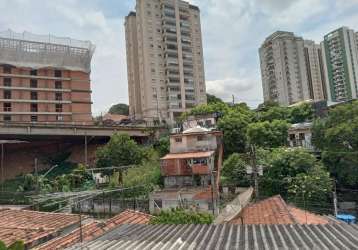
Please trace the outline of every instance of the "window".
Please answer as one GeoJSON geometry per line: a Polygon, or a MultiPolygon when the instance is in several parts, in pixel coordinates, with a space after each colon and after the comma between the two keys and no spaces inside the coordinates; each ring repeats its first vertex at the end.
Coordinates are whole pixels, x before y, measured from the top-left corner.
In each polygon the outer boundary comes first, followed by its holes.
{"type": "Polygon", "coordinates": [[[6,99],[11,99],[11,91],[9,90],[4,90],[3,95],[5,100],[6,99]]]}
{"type": "Polygon", "coordinates": [[[37,100],[38,98],[38,93],[36,92],[32,92],[30,93],[31,99],[32,100],[37,100]]]}
{"type": "Polygon", "coordinates": [[[32,115],[31,118],[31,122],[37,122],[38,121],[38,117],[36,115],[32,115]]]}
{"type": "Polygon", "coordinates": [[[204,136],[202,135],[198,135],[197,137],[197,141],[204,141],[204,136]]]}
{"type": "Polygon", "coordinates": [[[305,140],[305,134],[303,133],[299,133],[299,140],[305,140]]]}
{"type": "Polygon", "coordinates": [[[58,115],[57,117],[56,115],[56,120],[59,121],[63,121],[63,119],[64,121],[63,116],[58,115]]]}
{"type": "Polygon", "coordinates": [[[291,141],[295,140],[295,134],[289,134],[289,138],[291,141]]]}
{"type": "Polygon", "coordinates": [[[11,116],[9,115],[4,115],[3,117],[3,121],[11,121],[11,116]]]}
{"type": "Polygon", "coordinates": [[[60,101],[62,100],[62,93],[57,92],[56,94],[55,92],[55,100],[60,101]]]}
{"type": "Polygon", "coordinates": [[[31,70],[30,73],[30,75],[37,76],[37,70],[31,70]]]}
{"type": "Polygon", "coordinates": [[[55,81],[55,88],[58,89],[62,89],[62,82],[60,81],[55,81]]]}
{"type": "Polygon", "coordinates": [[[3,80],[4,86],[11,87],[12,81],[12,79],[10,78],[4,78],[3,80]]]}
{"type": "Polygon", "coordinates": [[[175,142],[180,143],[182,142],[182,138],[181,137],[177,137],[176,139],[175,137],[175,142]]]}
{"type": "Polygon", "coordinates": [[[11,103],[4,103],[3,106],[3,110],[6,112],[11,112],[11,103]]]}
{"type": "Polygon", "coordinates": [[[37,88],[38,85],[38,81],[35,79],[30,79],[30,87],[33,88],[37,88]]]}
{"type": "Polygon", "coordinates": [[[38,104],[34,103],[32,103],[30,108],[31,110],[31,112],[38,112],[38,104]]]}
{"type": "Polygon", "coordinates": [[[60,113],[63,112],[63,108],[62,104],[56,104],[56,112],[60,113]]]}
{"type": "Polygon", "coordinates": [[[154,208],[162,208],[162,200],[154,200],[154,208]]]}
{"type": "Polygon", "coordinates": [[[3,73],[6,74],[11,74],[11,66],[5,65],[7,66],[3,66],[3,73]]]}
{"type": "Polygon", "coordinates": [[[62,71],[60,70],[55,70],[54,73],[55,77],[62,77],[62,71]]]}

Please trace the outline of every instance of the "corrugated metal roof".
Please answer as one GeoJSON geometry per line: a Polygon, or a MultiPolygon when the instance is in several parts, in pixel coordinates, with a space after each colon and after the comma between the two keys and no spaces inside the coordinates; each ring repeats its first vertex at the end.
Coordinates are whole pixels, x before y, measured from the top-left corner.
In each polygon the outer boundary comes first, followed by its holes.
{"type": "Polygon", "coordinates": [[[198,158],[202,158],[209,157],[215,153],[214,151],[200,151],[198,152],[194,152],[182,153],[178,153],[168,154],[162,158],[160,159],[162,160],[177,159],[181,159],[198,158]]]}
{"type": "Polygon", "coordinates": [[[83,248],[91,250],[114,249],[138,249],[142,250],[149,249],[157,250],[161,249],[165,250],[174,249],[267,249],[271,250],[280,249],[358,249],[358,227],[345,224],[309,225],[242,225],[244,226],[224,224],[225,225],[123,225],[101,237],[93,241],[86,244],[73,246],[71,250],[83,248]]]}

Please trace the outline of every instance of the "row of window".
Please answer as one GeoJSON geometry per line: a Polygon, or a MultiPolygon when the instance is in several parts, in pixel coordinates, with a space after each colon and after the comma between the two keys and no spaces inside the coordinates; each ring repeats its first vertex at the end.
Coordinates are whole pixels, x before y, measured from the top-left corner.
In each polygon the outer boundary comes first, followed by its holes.
{"type": "MultiPolygon", "coordinates": [[[[3,85],[6,87],[11,87],[12,85],[12,78],[3,78],[3,85]]],[[[30,88],[37,88],[38,86],[38,80],[36,79],[30,79],[30,88]]],[[[55,89],[62,89],[62,81],[55,81],[55,89]]]]}
{"type": "MultiPolygon", "coordinates": [[[[3,115],[3,121],[12,121],[12,116],[10,115],[3,115]]],[[[31,122],[37,122],[38,120],[38,116],[36,115],[31,115],[30,118],[31,122]]],[[[58,115],[57,117],[56,115],[56,120],[59,121],[63,121],[63,116],[58,115]]]]}
{"type": "MultiPolygon", "coordinates": [[[[12,103],[3,103],[3,111],[6,112],[11,112],[12,110],[12,103]]],[[[33,112],[38,112],[38,104],[36,103],[31,103],[30,106],[30,111],[33,112]]],[[[63,111],[63,105],[61,104],[55,104],[55,111],[59,113],[62,113],[63,111]]]]}
{"type": "MultiPolygon", "coordinates": [[[[3,73],[6,74],[12,74],[12,69],[13,67],[8,65],[4,65],[3,68],[3,73]]],[[[62,71],[60,70],[54,70],[54,77],[58,77],[58,78],[62,77],[62,71]]],[[[38,71],[36,70],[31,70],[30,73],[30,75],[36,76],[38,75],[38,71]]]]}
{"type": "MultiPolygon", "coordinates": [[[[3,93],[3,99],[12,99],[12,94],[11,90],[4,90],[3,93]]],[[[31,90],[30,95],[31,100],[38,100],[38,93],[33,91],[32,92],[31,90]]],[[[55,95],[55,100],[60,101],[64,100],[63,99],[62,94],[61,92],[56,92],[55,95]]]]}

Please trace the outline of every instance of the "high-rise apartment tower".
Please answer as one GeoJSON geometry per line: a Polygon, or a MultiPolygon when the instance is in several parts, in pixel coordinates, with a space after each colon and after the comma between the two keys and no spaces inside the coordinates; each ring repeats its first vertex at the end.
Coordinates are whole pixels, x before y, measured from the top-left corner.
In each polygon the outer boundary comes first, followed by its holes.
{"type": "Polygon", "coordinates": [[[136,12],[130,12],[125,21],[128,82],[130,117],[137,119],[174,121],[181,113],[197,105],[206,103],[206,93],[203,56],[203,51],[199,8],[181,0],[136,0],[136,12]]]}
{"type": "Polygon", "coordinates": [[[282,105],[288,105],[309,99],[316,100],[321,100],[325,99],[324,80],[322,70],[322,64],[320,46],[316,44],[312,41],[304,40],[300,37],[295,36],[293,32],[277,31],[268,37],[259,49],[264,97],[264,101],[272,101],[277,102],[282,105]]]}
{"type": "Polygon", "coordinates": [[[322,49],[325,65],[325,71],[327,82],[327,96],[329,101],[337,102],[350,100],[358,98],[358,35],[352,30],[346,27],[342,27],[324,36],[324,40],[322,43],[322,49]]]}

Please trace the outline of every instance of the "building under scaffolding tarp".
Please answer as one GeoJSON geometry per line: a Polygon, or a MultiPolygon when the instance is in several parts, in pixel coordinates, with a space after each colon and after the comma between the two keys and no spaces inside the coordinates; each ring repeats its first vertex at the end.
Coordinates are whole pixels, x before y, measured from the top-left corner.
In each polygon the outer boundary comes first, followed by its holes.
{"type": "Polygon", "coordinates": [[[95,48],[95,46],[89,41],[83,41],[67,38],[56,37],[51,35],[36,35],[28,32],[18,33],[12,31],[12,30],[8,30],[0,33],[0,64],[8,64],[17,67],[28,67],[33,69],[46,68],[52,68],[76,71],[81,71],[89,73],[91,69],[91,61],[95,48]]]}

